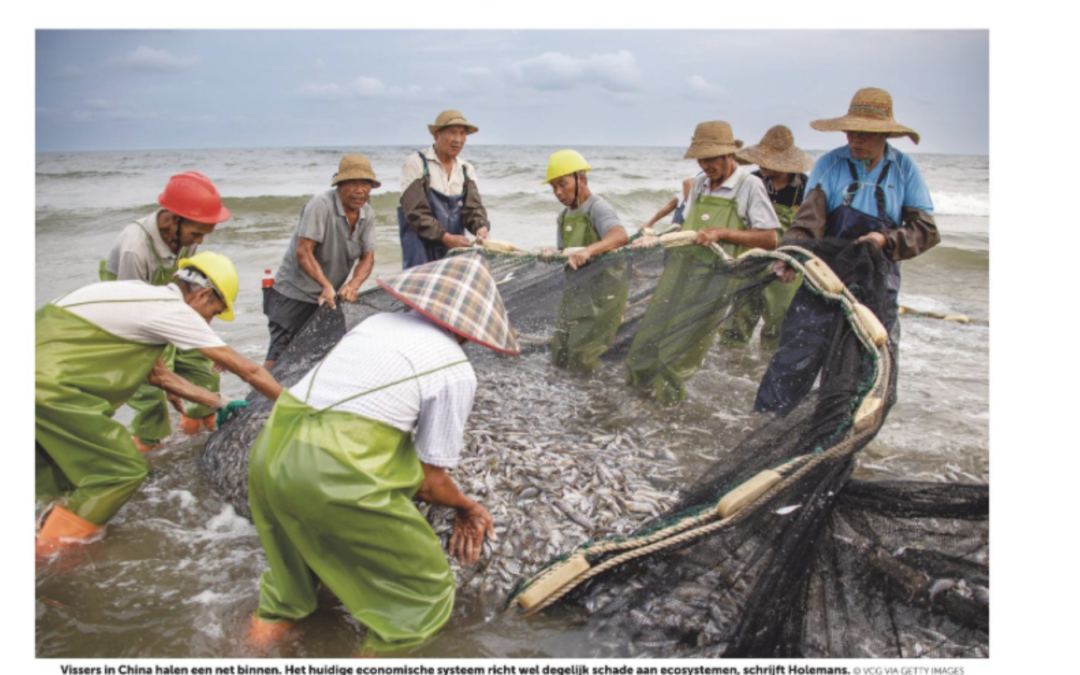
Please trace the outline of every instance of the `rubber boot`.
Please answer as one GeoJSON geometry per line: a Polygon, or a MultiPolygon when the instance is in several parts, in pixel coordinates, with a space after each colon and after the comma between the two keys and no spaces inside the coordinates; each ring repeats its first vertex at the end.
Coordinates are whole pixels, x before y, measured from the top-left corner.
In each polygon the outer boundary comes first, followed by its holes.
{"type": "Polygon", "coordinates": [[[216,413],[208,415],[201,420],[203,428],[209,431],[213,431],[216,430],[216,413]]]}
{"type": "Polygon", "coordinates": [[[179,427],[182,432],[187,435],[193,435],[201,431],[202,427],[201,420],[196,418],[192,418],[182,414],[179,424],[179,427]]]}
{"type": "Polygon", "coordinates": [[[40,556],[48,556],[65,546],[72,544],[82,543],[100,530],[101,526],[96,525],[80,517],[62,506],[57,505],[52,508],[41,528],[37,536],[35,546],[36,554],[40,556]]]}
{"type": "Polygon", "coordinates": [[[138,451],[144,453],[159,449],[163,445],[159,442],[150,441],[144,442],[137,437],[132,436],[132,439],[138,451]]]}
{"type": "Polygon", "coordinates": [[[247,638],[248,644],[253,647],[264,648],[272,646],[281,642],[294,624],[288,621],[273,622],[260,619],[257,615],[253,615],[250,629],[247,638]]]}

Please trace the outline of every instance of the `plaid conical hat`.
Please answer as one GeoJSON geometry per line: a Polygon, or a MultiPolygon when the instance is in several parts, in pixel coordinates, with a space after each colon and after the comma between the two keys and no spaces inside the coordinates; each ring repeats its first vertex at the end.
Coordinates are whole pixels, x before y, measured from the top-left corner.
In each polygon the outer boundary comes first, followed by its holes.
{"type": "Polygon", "coordinates": [[[810,126],[817,131],[856,131],[888,134],[890,138],[908,136],[915,144],[919,144],[919,134],[913,130],[896,122],[893,116],[893,105],[891,95],[886,90],[875,88],[863,88],[856,92],[850,104],[848,114],[843,117],[811,121],[810,126]]]}
{"type": "Polygon", "coordinates": [[[378,283],[391,294],[435,323],[477,343],[501,353],[518,355],[521,351],[512,333],[500,294],[483,255],[470,253],[450,256],[441,260],[410,268],[402,272],[378,279],[378,283]]]}
{"type": "Polygon", "coordinates": [[[814,161],[809,155],[794,145],[793,135],[789,128],[783,125],[776,125],[768,130],[760,143],[741,150],[736,154],[737,158],[745,160],[762,168],[787,173],[802,173],[810,171],[813,167],[814,161]]]}

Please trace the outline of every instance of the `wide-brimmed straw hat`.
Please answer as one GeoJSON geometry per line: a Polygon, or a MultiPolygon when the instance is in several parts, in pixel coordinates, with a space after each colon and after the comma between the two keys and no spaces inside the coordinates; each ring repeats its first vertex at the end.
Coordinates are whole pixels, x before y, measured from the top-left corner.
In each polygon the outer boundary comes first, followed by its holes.
{"type": "Polygon", "coordinates": [[[332,180],[332,187],[343,181],[362,179],[370,181],[376,189],[382,184],[377,180],[369,159],[362,155],[346,155],[340,160],[338,170],[335,174],[332,180]]]}
{"type": "Polygon", "coordinates": [[[776,125],[768,130],[759,144],[742,149],[737,153],[737,157],[762,168],[785,173],[804,173],[809,171],[813,168],[814,160],[805,152],[794,145],[794,138],[790,129],[783,125],[776,125]]]}
{"type": "Polygon", "coordinates": [[[479,253],[465,253],[411,268],[399,273],[377,279],[378,283],[391,294],[433,322],[479,344],[504,354],[518,354],[521,350],[512,332],[500,294],[483,255],[479,253]]]}
{"type": "Polygon", "coordinates": [[[811,121],[810,126],[817,131],[857,131],[888,134],[890,138],[908,136],[915,144],[919,144],[919,134],[913,130],[896,122],[893,116],[892,96],[885,90],[876,88],[864,88],[856,92],[850,104],[848,114],[843,117],[811,121]]]}
{"type": "Polygon", "coordinates": [[[458,125],[466,127],[466,134],[472,134],[479,131],[478,127],[468,122],[460,111],[454,110],[445,110],[438,115],[434,125],[428,125],[430,133],[434,134],[439,130],[445,127],[458,125]]]}
{"type": "Polygon", "coordinates": [[[702,159],[734,154],[743,146],[743,142],[734,138],[730,123],[723,121],[707,121],[697,125],[689,148],[684,155],[684,159],[702,159]]]}

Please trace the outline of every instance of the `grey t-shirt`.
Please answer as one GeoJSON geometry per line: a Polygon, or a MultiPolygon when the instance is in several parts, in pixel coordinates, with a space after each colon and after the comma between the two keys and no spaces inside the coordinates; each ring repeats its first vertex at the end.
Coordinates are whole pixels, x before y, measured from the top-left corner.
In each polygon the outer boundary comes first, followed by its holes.
{"type": "Polygon", "coordinates": [[[600,197],[594,194],[575,209],[565,209],[558,215],[557,242],[557,248],[561,250],[565,247],[563,241],[564,229],[563,224],[565,215],[575,216],[584,214],[589,216],[592,225],[601,239],[615,226],[621,226],[618,216],[612,206],[600,197]]]}
{"type": "Polygon", "coordinates": [[[316,242],[313,253],[328,281],[337,289],[347,281],[352,269],[363,254],[376,249],[374,213],[369,203],[361,208],[356,226],[351,233],[344,207],[335,188],[312,198],[301,211],[299,223],[276,275],[274,288],[283,295],[295,300],[317,303],[322,287],[301,268],[296,256],[300,236],[316,242]]]}

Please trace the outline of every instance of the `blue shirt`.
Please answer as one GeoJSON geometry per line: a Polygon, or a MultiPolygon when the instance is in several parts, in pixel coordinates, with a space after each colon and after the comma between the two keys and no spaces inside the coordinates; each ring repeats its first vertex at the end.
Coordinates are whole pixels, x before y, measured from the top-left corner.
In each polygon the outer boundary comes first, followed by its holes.
{"type": "Polygon", "coordinates": [[[828,209],[830,213],[844,203],[844,189],[853,182],[848,161],[854,162],[861,186],[851,204],[853,208],[876,217],[878,214],[874,188],[885,166],[891,167],[883,184],[887,214],[898,227],[902,224],[900,219],[902,207],[914,207],[932,215],[933,207],[930,192],[914,160],[887,144],[884,158],[870,172],[866,172],[859,161],[854,159],[847,145],[825,154],[816,161],[807,181],[808,190],[820,184],[826,195],[828,209]]]}

